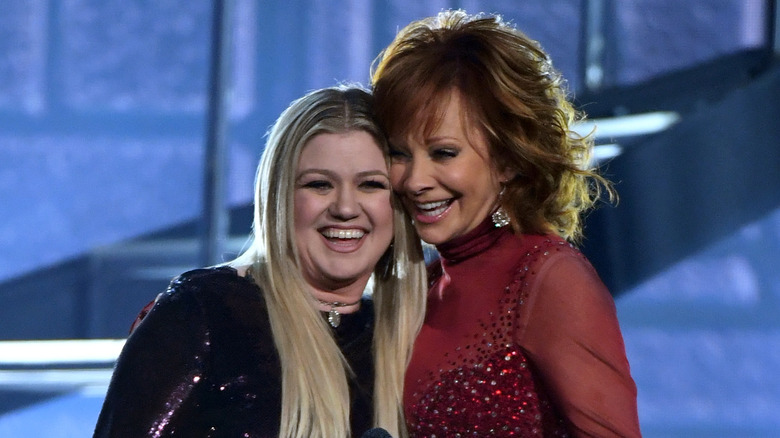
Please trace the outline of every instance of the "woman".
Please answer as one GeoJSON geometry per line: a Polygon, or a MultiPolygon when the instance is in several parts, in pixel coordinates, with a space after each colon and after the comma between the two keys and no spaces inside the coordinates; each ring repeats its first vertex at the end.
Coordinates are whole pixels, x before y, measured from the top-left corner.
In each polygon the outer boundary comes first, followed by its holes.
{"type": "Polygon", "coordinates": [[[423,241],[435,245],[441,258],[430,266],[428,313],[416,343],[405,379],[404,403],[411,436],[639,436],[635,385],[631,377],[613,299],[587,260],[572,246],[581,237],[581,214],[591,207],[604,190],[612,195],[610,184],[587,167],[593,142],[570,130],[576,115],[566,98],[561,79],[538,44],[496,16],[470,16],[461,11],[446,11],[406,26],[373,64],[372,81],[379,121],[389,136],[391,147],[390,181],[409,212],[423,241]]]}
{"type": "Polygon", "coordinates": [[[372,427],[383,427],[395,436],[405,436],[401,402],[403,375],[424,310],[425,269],[419,242],[410,223],[392,197],[387,170],[386,141],[373,120],[370,94],[358,88],[336,87],[313,92],[292,103],[271,129],[257,175],[253,245],[242,255],[226,266],[188,271],[174,280],[131,334],[119,358],[94,436],[333,437],[359,436],[372,427]],[[373,278],[373,300],[363,297],[369,278],[373,278]]]}

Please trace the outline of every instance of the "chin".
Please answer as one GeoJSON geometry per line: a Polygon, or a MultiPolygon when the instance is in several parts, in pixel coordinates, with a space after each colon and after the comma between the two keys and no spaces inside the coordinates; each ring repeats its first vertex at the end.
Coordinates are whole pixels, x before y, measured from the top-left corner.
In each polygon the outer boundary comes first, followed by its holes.
{"type": "Polygon", "coordinates": [[[451,239],[446,236],[442,236],[441,234],[428,232],[426,233],[417,231],[420,237],[425,243],[432,245],[438,245],[444,243],[451,239]]]}
{"type": "Polygon", "coordinates": [[[348,272],[341,271],[337,272],[326,272],[322,274],[334,284],[349,285],[353,284],[364,278],[368,278],[374,271],[370,271],[367,275],[364,271],[352,271],[348,272]]]}

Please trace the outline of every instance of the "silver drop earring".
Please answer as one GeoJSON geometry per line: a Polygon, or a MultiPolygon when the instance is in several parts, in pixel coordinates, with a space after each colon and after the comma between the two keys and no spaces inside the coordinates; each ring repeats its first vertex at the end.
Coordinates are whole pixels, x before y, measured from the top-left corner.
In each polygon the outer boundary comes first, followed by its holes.
{"type": "Polygon", "coordinates": [[[492,213],[491,217],[495,227],[500,228],[506,226],[510,224],[510,218],[505,210],[500,206],[496,211],[492,213]]]}
{"type": "Polygon", "coordinates": [[[495,227],[500,228],[506,226],[510,224],[510,218],[507,212],[500,205],[500,201],[503,196],[505,189],[506,188],[502,187],[498,197],[499,201],[499,207],[492,213],[491,218],[495,227]]]}

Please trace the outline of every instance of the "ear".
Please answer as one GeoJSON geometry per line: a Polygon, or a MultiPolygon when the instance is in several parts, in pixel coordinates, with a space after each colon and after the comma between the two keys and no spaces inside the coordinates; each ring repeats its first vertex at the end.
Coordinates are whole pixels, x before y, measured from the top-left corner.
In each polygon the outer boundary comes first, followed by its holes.
{"type": "Polygon", "coordinates": [[[500,173],[500,177],[499,180],[501,184],[505,184],[510,181],[514,179],[520,175],[520,173],[516,170],[510,168],[506,168],[500,173]]]}

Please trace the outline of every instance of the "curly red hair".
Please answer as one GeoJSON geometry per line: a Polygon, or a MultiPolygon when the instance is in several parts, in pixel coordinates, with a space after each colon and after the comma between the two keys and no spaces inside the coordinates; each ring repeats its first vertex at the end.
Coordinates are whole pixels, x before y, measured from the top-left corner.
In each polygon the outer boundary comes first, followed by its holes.
{"type": "Polygon", "coordinates": [[[451,10],[410,24],[401,30],[393,41],[372,64],[371,80],[379,122],[391,138],[402,138],[416,130],[429,134],[440,121],[450,92],[460,92],[469,122],[479,127],[487,140],[491,161],[497,170],[516,176],[505,184],[500,206],[509,214],[515,233],[554,233],[575,242],[582,237],[582,213],[593,207],[605,189],[611,199],[614,193],[610,183],[589,166],[593,143],[591,136],[581,136],[572,129],[572,124],[585,116],[570,104],[563,79],[539,44],[495,15],[469,15],[459,10],[451,10]],[[423,126],[417,126],[415,120],[423,120],[423,126]]]}

